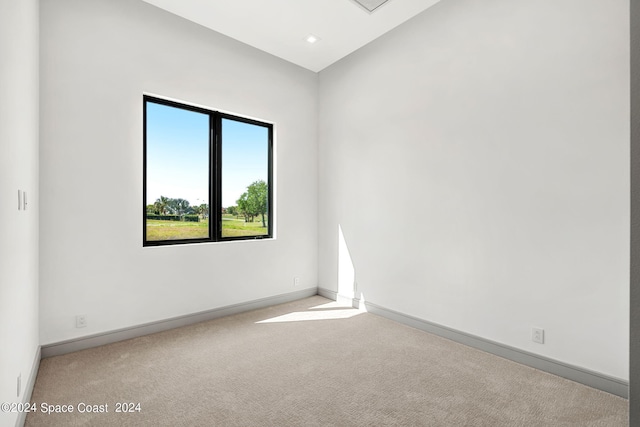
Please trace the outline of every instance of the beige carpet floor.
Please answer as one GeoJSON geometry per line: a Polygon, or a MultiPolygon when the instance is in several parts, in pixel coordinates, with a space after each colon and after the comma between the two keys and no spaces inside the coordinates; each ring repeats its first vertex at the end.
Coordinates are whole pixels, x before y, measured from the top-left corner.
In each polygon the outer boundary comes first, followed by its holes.
{"type": "Polygon", "coordinates": [[[39,410],[27,416],[26,426],[493,426],[627,426],[628,413],[627,400],[488,354],[371,314],[344,307],[319,296],[301,300],[65,355],[42,360],[31,401],[39,405],[73,405],[75,412],[46,414],[39,410]],[[117,402],[139,403],[139,412],[115,413],[117,402]],[[108,413],[78,413],[81,405],[108,405],[108,413]]]}

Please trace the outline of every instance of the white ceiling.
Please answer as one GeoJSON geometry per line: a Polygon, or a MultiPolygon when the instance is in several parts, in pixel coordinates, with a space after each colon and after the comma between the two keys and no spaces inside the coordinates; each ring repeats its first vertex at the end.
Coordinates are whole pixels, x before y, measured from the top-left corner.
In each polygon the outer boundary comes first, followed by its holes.
{"type": "Polygon", "coordinates": [[[371,13],[351,0],[143,0],[149,3],[192,21],[310,70],[318,72],[438,2],[440,0],[390,0],[371,13]],[[305,39],[310,33],[321,39],[314,44],[308,43],[305,39]]]}

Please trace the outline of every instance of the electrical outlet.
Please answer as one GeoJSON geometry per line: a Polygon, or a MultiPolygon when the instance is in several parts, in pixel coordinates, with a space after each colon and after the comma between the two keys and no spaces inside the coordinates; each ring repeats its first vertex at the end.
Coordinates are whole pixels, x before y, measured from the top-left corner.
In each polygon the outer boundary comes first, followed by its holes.
{"type": "Polygon", "coordinates": [[[76,328],[82,328],[87,326],[87,322],[86,315],[77,315],[76,318],[76,328]]]}
{"type": "Polygon", "coordinates": [[[17,397],[20,397],[21,391],[21,373],[20,373],[17,378],[17,397]]]}
{"type": "Polygon", "coordinates": [[[300,285],[300,278],[298,277],[294,277],[294,286],[296,286],[296,287],[300,285]]]}
{"type": "Polygon", "coordinates": [[[532,341],[540,344],[544,344],[544,329],[538,328],[532,328],[532,341]]]}

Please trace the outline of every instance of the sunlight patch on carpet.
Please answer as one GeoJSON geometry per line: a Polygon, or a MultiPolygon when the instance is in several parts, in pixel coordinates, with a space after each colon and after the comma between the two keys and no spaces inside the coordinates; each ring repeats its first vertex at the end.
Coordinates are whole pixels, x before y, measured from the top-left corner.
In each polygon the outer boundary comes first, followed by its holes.
{"type": "Polygon", "coordinates": [[[348,309],[344,309],[321,311],[314,311],[294,312],[268,319],[256,322],[257,323],[269,323],[292,322],[304,321],[323,320],[347,319],[362,313],[359,309],[350,308],[348,309]]]}

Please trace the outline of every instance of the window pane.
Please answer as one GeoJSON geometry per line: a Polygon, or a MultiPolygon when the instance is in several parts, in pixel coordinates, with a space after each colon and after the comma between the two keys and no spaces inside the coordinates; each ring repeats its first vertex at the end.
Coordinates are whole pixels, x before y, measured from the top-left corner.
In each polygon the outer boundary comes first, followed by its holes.
{"type": "Polygon", "coordinates": [[[209,115],[175,107],[147,101],[146,106],[146,217],[145,225],[147,241],[209,238],[209,167],[210,149],[209,136],[210,130],[209,115]]]}
{"type": "Polygon", "coordinates": [[[222,237],[260,236],[269,234],[269,176],[269,127],[223,118],[221,131],[222,139],[222,173],[221,192],[223,212],[222,217],[222,237]]]}

